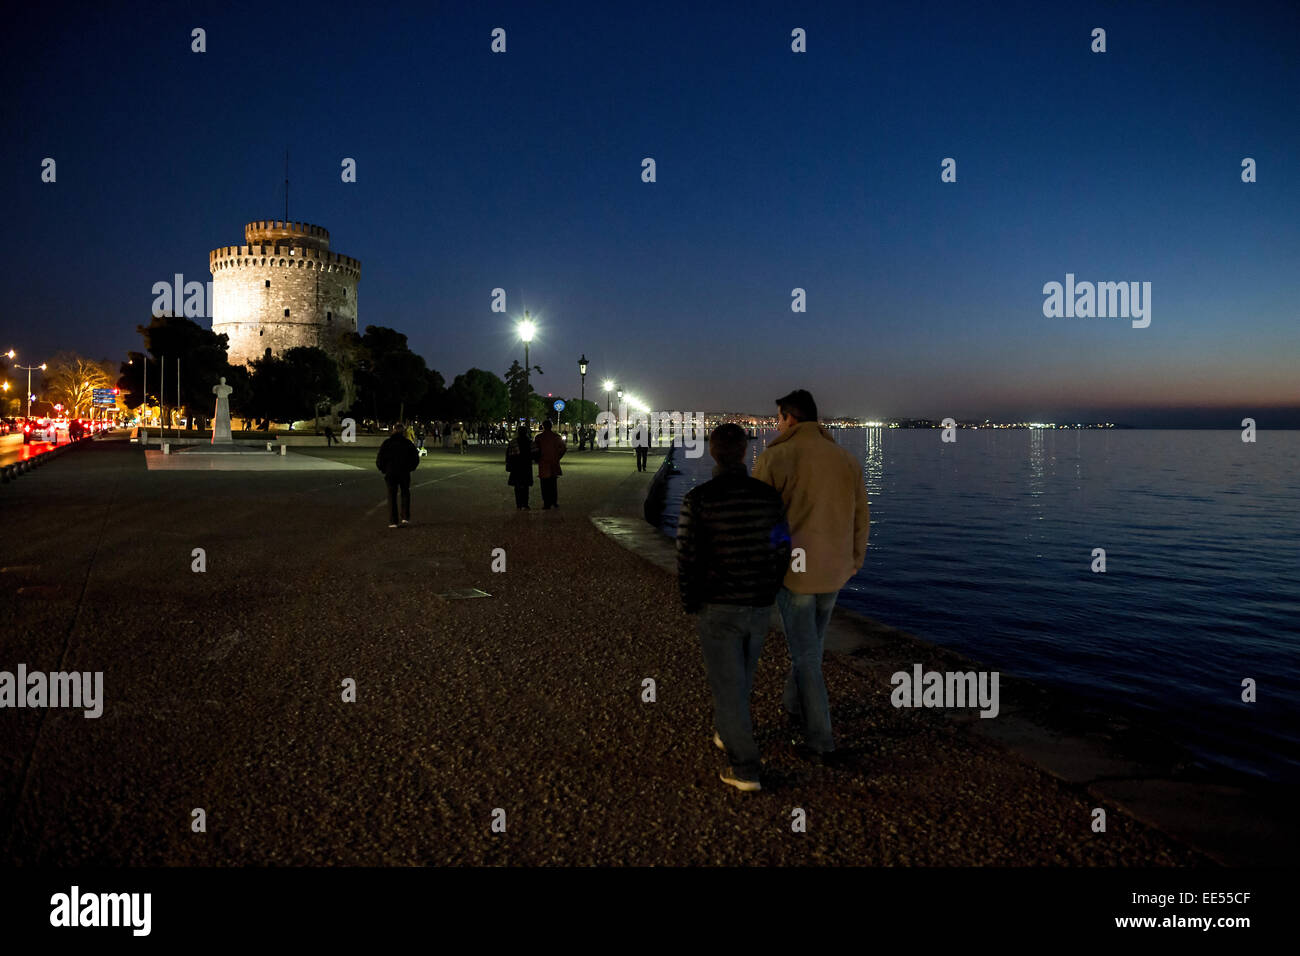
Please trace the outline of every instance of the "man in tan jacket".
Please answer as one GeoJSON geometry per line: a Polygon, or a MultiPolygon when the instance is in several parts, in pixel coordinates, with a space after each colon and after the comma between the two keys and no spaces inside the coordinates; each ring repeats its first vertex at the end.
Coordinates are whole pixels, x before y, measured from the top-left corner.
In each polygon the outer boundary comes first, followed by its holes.
{"type": "Polygon", "coordinates": [[[784,501],[791,533],[792,561],[777,598],[792,663],[784,694],[784,706],[792,721],[800,725],[812,758],[822,760],[835,749],[822,667],[825,636],[838,593],[863,564],[869,533],[869,506],[861,467],[854,455],[837,445],[828,430],[819,424],[816,403],[809,392],[799,389],[777,400],[779,433],[755,462],[753,477],[772,485],[784,501]]]}

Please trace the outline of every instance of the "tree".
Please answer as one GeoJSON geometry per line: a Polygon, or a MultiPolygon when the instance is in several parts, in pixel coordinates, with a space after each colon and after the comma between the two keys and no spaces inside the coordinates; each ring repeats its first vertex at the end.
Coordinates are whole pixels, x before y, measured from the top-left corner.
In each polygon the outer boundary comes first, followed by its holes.
{"type": "Polygon", "coordinates": [[[93,391],[97,388],[112,388],[113,382],[110,373],[105,367],[105,363],[92,361],[70,352],[60,352],[49,361],[43,379],[46,394],[49,402],[62,404],[68,417],[77,418],[89,414],[93,407],[93,391]]]}
{"type": "Polygon", "coordinates": [[[442,375],[434,369],[425,369],[426,390],[415,411],[417,417],[423,420],[443,419],[448,417],[448,392],[442,375]]]}
{"type": "MultiPolygon", "coordinates": [[[[254,418],[265,422],[293,420],[292,409],[293,401],[289,394],[289,374],[282,359],[269,353],[260,358],[249,361],[251,393],[246,400],[247,412],[254,418]]],[[[232,400],[236,397],[232,392],[232,400]]]]}
{"type": "Polygon", "coordinates": [[[336,402],[342,397],[343,387],[335,362],[327,353],[316,347],[289,348],[281,357],[267,356],[252,362],[252,395],[249,404],[254,416],[270,421],[289,422],[316,417],[322,404],[336,402]]]}
{"type": "Polygon", "coordinates": [[[170,398],[174,403],[177,395],[176,379],[178,359],[180,364],[180,404],[190,409],[192,418],[206,418],[215,404],[211,390],[222,376],[230,378],[232,374],[227,359],[227,336],[215,333],[183,317],[165,315],[151,318],[150,325],[136,327],[144,340],[147,356],[140,353],[128,353],[135,362],[122,364],[118,384],[126,395],[127,404],[133,406],[144,403],[143,384],[146,366],[149,386],[165,408],[170,398]],[[160,365],[165,357],[166,367],[160,365]]]}
{"type": "MultiPolygon", "coordinates": [[[[531,385],[530,377],[523,366],[516,359],[507,371],[505,381],[508,390],[511,415],[518,420],[524,418],[526,410],[529,418],[541,417],[536,414],[537,400],[536,390],[531,385]]],[[[532,366],[532,370],[539,374],[543,374],[540,366],[532,366]]]]}
{"type": "Polygon", "coordinates": [[[359,358],[354,377],[357,390],[357,408],[375,420],[400,420],[408,409],[415,410],[429,388],[425,359],[408,349],[406,335],[385,327],[368,326],[361,340],[363,355],[359,358]]]}
{"type": "Polygon", "coordinates": [[[596,416],[603,410],[598,404],[590,400],[575,398],[566,399],[566,406],[563,412],[563,421],[574,425],[583,424],[594,427],[596,420],[596,416]]]}
{"type": "Polygon", "coordinates": [[[343,387],[336,364],[329,354],[317,347],[295,347],[286,351],[281,359],[288,371],[289,383],[288,392],[296,408],[305,413],[296,417],[317,419],[322,405],[328,406],[340,400],[343,395],[343,387]]]}
{"type": "Polygon", "coordinates": [[[509,397],[506,383],[492,373],[478,368],[472,368],[455,378],[448,394],[447,408],[451,418],[472,422],[497,422],[505,418],[509,410],[509,397]]]}

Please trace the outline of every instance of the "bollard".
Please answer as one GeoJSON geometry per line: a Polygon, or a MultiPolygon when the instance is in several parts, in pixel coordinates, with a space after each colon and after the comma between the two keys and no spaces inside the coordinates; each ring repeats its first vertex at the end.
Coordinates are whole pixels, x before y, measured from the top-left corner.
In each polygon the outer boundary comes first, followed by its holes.
{"type": "Polygon", "coordinates": [[[287,445],[279,445],[279,452],[281,456],[285,456],[287,453],[287,445]]]}
{"type": "Polygon", "coordinates": [[[266,442],[266,451],[271,452],[273,451],[273,442],[266,442]]]}
{"type": "Polygon", "coordinates": [[[164,442],[161,445],[161,450],[164,455],[170,455],[170,443],[164,442]]]}

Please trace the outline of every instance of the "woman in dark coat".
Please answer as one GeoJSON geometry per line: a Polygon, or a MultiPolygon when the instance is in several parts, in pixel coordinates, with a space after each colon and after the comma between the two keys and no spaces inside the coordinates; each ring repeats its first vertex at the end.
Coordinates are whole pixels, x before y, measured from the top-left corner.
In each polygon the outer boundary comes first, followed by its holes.
{"type": "Polygon", "coordinates": [[[514,487],[517,510],[530,510],[529,499],[530,489],[533,483],[533,445],[531,436],[526,426],[518,427],[516,438],[507,445],[506,454],[506,469],[509,475],[508,484],[514,487]]]}

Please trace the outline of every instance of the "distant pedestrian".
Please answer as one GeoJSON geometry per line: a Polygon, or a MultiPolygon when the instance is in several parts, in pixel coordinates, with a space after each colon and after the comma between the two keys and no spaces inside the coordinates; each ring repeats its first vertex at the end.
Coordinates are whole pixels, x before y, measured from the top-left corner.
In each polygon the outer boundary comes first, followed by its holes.
{"type": "Polygon", "coordinates": [[[553,431],[551,421],[547,419],[543,421],[543,429],[534,442],[537,450],[538,471],[544,510],[558,507],[558,477],[562,475],[560,460],[566,451],[563,439],[553,431]]]}
{"type": "Polygon", "coordinates": [[[423,449],[426,436],[425,429],[423,423],[417,423],[415,427],[415,442],[418,449],[423,449]]]}
{"type": "Polygon", "coordinates": [[[419,455],[413,443],[407,438],[402,425],[398,423],[392,426],[391,435],[380,446],[376,461],[377,467],[384,475],[387,488],[390,512],[390,529],[409,524],[410,512],[410,475],[418,467],[419,455]],[[398,493],[400,489],[400,515],[398,504],[398,493]]]}
{"type": "Polygon", "coordinates": [[[698,635],[714,704],[715,745],[725,750],[730,768],[719,775],[724,782],[743,791],[760,790],[760,755],[753,733],[750,704],[755,668],[770,625],[771,608],[789,563],[790,536],[780,495],[765,483],[748,476],[744,463],[748,439],[742,427],[728,422],[716,428],[709,438],[709,449],[715,463],[713,479],[689,491],[681,504],[676,542],[679,590],[686,613],[697,614],[698,635]]]}
{"type": "Polygon", "coordinates": [[[463,422],[458,424],[457,435],[457,439],[459,446],[460,454],[465,454],[467,450],[468,435],[463,422]]]}
{"type": "Polygon", "coordinates": [[[324,434],[327,441],[327,448],[332,446],[334,442],[334,433],[332,427],[327,424],[324,429],[324,434]]]}
{"type": "Polygon", "coordinates": [[[777,400],[779,433],[755,462],[754,477],[772,486],[784,500],[796,556],[777,598],[792,662],[784,693],[784,705],[791,724],[800,727],[813,759],[824,759],[835,750],[828,701],[822,669],[825,636],[838,593],[863,564],[869,535],[869,507],[861,466],[852,454],[835,443],[831,433],[818,422],[817,406],[810,393],[800,388],[777,400]]]}
{"type": "Polygon", "coordinates": [[[646,471],[648,466],[649,438],[648,429],[644,426],[639,426],[637,431],[635,451],[636,453],[637,471],[640,472],[646,471]]]}
{"type": "Polygon", "coordinates": [[[506,469],[508,473],[508,484],[514,487],[515,498],[517,510],[530,510],[529,498],[530,490],[533,483],[533,446],[532,439],[526,426],[520,425],[515,438],[506,445],[506,469]]]}

